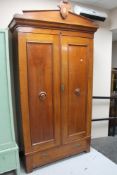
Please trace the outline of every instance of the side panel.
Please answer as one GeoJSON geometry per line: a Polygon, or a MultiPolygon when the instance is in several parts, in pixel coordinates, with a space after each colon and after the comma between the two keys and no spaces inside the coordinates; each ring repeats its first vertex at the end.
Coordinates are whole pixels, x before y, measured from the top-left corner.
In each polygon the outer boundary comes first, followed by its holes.
{"type": "Polygon", "coordinates": [[[19,159],[18,152],[18,148],[15,142],[14,127],[13,117],[14,117],[13,109],[14,105],[13,107],[12,89],[11,72],[11,66],[10,62],[11,56],[9,59],[10,53],[9,54],[8,35],[8,31],[6,30],[1,30],[0,33],[0,174],[3,173],[13,170],[16,170],[18,175],[20,174],[19,159]]]}
{"type": "Polygon", "coordinates": [[[6,149],[13,146],[14,145],[14,141],[13,124],[12,117],[11,97],[10,95],[11,91],[9,81],[10,81],[9,60],[8,50],[7,50],[8,45],[8,41],[6,37],[6,33],[4,32],[0,32],[0,122],[0,149],[6,149]]]}

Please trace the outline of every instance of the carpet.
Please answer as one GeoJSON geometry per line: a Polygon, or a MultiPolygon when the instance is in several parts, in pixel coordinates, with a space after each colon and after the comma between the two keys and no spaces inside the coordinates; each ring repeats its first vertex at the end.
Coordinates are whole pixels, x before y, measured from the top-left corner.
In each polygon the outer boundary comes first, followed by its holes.
{"type": "Polygon", "coordinates": [[[104,155],[117,164],[117,136],[113,137],[105,137],[93,139],[92,140],[91,144],[94,149],[95,149],[104,155]]]}

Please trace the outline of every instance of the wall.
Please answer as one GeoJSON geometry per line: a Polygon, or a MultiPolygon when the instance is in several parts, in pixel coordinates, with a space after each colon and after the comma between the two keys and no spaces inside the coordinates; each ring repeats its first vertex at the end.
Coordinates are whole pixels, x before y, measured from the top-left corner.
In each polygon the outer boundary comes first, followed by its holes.
{"type": "MultiPolygon", "coordinates": [[[[110,86],[111,66],[111,50],[112,38],[112,34],[109,30],[104,27],[100,27],[100,29],[96,32],[94,42],[94,76],[93,91],[93,95],[96,95],[109,96],[110,90],[110,86]]],[[[8,4],[8,0],[3,0],[5,1],[0,0],[0,25],[2,28],[6,28],[11,20],[14,14],[17,13],[21,12],[23,10],[28,10],[51,9],[58,9],[56,4],[59,4],[60,0],[42,0],[44,1],[36,0],[30,0],[26,1],[22,0],[10,0],[8,4]]],[[[93,104],[93,117],[104,117],[104,116],[108,117],[109,113],[109,102],[105,101],[94,101],[93,104]]],[[[100,137],[107,136],[108,131],[107,126],[107,122],[101,122],[96,123],[93,123],[92,130],[92,136],[95,137],[100,137]]]]}
{"type": "Polygon", "coordinates": [[[113,41],[117,41],[117,8],[114,9],[113,8],[110,12],[110,16],[109,14],[111,22],[110,25],[110,29],[113,33],[113,41]]]}
{"type": "MultiPolygon", "coordinates": [[[[105,28],[99,28],[97,32],[95,33],[94,48],[94,71],[93,90],[93,96],[110,96],[110,92],[111,76],[111,63],[112,45],[112,32],[105,28]]],[[[109,101],[107,100],[93,100],[93,115],[92,113],[93,118],[109,117],[109,101]]],[[[108,122],[106,121],[100,122],[93,122],[92,129],[92,137],[100,137],[107,136],[108,134],[108,122]]]]}
{"type": "Polygon", "coordinates": [[[115,68],[116,67],[117,69],[117,41],[113,41],[112,46],[112,67],[115,68]]]}
{"type": "Polygon", "coordinates": [[[58,9],[57,6],[59,4],[60,0],[42,0],[44,1],[36,0],[9,0],[11,1],[5,0],[0,0],[0,27],[5,28],[7,27],[12,18],[14,14],[19,13],[21,13],[23,9],[24,10],[35,10],[52,9],[58,9]]]}
{"type": "Polygon", "coordinates": [[[117,29],[117,8],[113,9],[110,11],[110,16],[111,22],[110,29],[112,30],[117,29]]]}

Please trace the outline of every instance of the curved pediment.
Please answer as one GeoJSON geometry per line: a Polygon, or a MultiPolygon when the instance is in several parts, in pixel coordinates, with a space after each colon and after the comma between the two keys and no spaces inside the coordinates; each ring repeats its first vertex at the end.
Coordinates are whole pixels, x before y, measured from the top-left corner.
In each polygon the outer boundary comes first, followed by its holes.
{"type": "Polygon", "coordinates": [[[70,11],[66,19],[62,18],[62,17],[59,10],[41,10],[39,11],[23,11],[23,14],[19,14],[15,15],[9,26],[10,29],[12,29],[18,25],[18,26],[29,25],[30,23],[30,26],[40,26],[42,25],[43,27],[47,25],[49,25],[54,28],[65,28],[65,27],[73,29],[73,30],[82,28],[82,27],[87,30],[89,29],[90,32],[95,32],[97,29],[97,25],[91,20],[86,18],[79,15],[77,15],[71,12],[70,11]]]}

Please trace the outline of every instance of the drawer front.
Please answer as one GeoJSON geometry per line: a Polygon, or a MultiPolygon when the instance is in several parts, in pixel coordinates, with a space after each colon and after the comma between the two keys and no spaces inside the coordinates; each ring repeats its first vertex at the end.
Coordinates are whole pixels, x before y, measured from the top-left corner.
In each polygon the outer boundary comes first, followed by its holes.
{"type": "Polygon", "coordinates": [[[66,157],[72,156],[85,151],[89,151],[90,147],[90,138],[86,138],[69,144],[63,145],[62,146],[50,149],[49,149],[45,151],[34,153],[33,156],[31,154],[30,158],[28,157],[26,158],[32,159],[33,159],[33,168],[35,168],[39,166],[45,165],[52,162],[62,159],[66,157]]]}
{"type": "Polygon", "coordinates": [[[16,153],[15,151],[10,151],[12,152],[8,152],[0,153],[0,175],[2,173],[16,169],[17,166],[16,153]]]}

